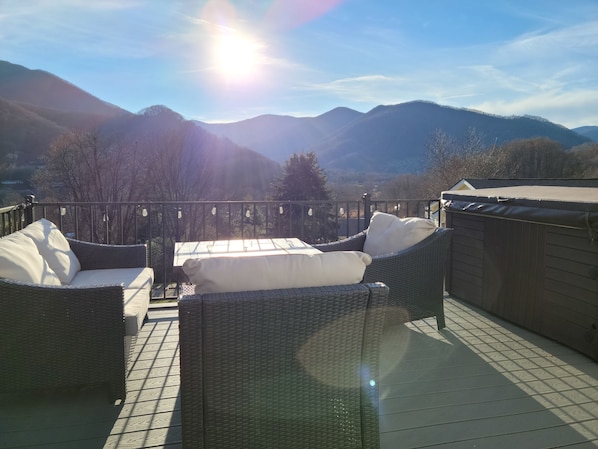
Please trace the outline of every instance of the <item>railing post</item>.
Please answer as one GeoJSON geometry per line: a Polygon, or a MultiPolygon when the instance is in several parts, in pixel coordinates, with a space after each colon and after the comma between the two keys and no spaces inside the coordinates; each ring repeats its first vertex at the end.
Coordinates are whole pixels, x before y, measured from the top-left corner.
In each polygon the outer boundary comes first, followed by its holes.
{"type": "Polygon", "coordinates": [[[33,223],[34,220],[33,215],[33,205],[35,202],[35,196],[33,195],[27,195],[25,199],[25,209],[24,213],[26,225],[33,223]]]}
{"type": "Polygon", "coordinates": [[[364,203],[364,229],[368,227],[370,222],[371,216],[371,196],[367,192],[362,195],[362,199],[364,203]]]}

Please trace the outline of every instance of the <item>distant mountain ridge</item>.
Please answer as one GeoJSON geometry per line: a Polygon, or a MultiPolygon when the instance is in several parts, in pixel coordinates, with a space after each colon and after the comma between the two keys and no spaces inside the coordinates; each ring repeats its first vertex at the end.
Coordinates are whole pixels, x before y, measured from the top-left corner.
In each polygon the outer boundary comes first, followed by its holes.
{"type": "Polygon", "coordinates": [[[47,119],[16,103],[0,98],[0,162],[11,163],[17,163],[21,161],[34,161],[47,150],[48,143],[62,133],[66,132],[67,128],[60,124],[47,119]]]}
{"type": "Polygon", "coordinates": [[[594,141],[598,141],[598,126],[585,126],[581,127],[575,128],[572,130],[578,133],[593,140],[594,141]]]}
{"type": "Polygon", "coordinates": [[[482,139],[486,147],[502,144],[517,139],[544,137],[559,142],[567,149],[589,140],[568,129],[545,120],[531,117],[503,117],[479,112],[467,109],[460,109],[422,101],[415,101],[391,106],[378,106],[363,116],[360,121],[351,125],[310,149],[318,154],[321,162],[325,167],[348,170],[358,168],[364,171],[381,171],[399,173],[415,172],[422,169],[426,149],[435,131],[440,130],[458,141],[465,139],[469,130],[473,129],[482,139]]]}
{"type": "Polygon", "coordinates": [[[588,137],[540,118],[526,116],[520,117],[504,117],[466,109],[460,109],[424,101],[414,101],[390,106],[378,106],[366,113],[338,108],[315,118],[296,118],[275,115],[261,116],[240,122],[224,124],[196,123],[212,133],[226,137],[239,144],[250,147],[278,161],[286,160],[293,152],[312,151],[317,154],[320,165],[325,169],[364,172],[406,173],[420,171],[423,167],[425,150],[435,131],[440,130],[457,140],[465,138],[469,129],[475,129],[488,147],[517,139],[545,137],[561,143],[566,149],[590,141],[588,137]]]}
{"type": "Polygon", "coordinates": [[[284,116],[268,114],[233,123],[218,124],[194,121],[206,131],[227,138],[242,145],[253,149],[278,162],[283,162],[288,159],[291,154],[300,152],[316,144],[351,123],[361,118],[365,114],[345,107],[338,107],[317,117],[300,117],[284,116]]]}
{"type": "MultiPolygon", "coordinates": [[[[371,172],[390,174],[413,173],[422,170],[427,146],[435,131],[440,130],[457,140],[465,138],[468,130],[473,128],[484,140],[486,146],[498,145],[516,139],[543,137],[559,142],[567,149],[590,141],[595,127],[584,127],[572,130],[540,118],[530,117],[504,117],[466,109],[460,109],[424,101],[413,101],[395,105],[377,106],[365,114],[342,106],[315,117],[298,117],[275,115],[263,115],[237,122],[224,124],[187,121],[206,131],[202,133],[189,132],[188,137],[233,152],[258,161],[258,165],[268,161],[285,162],[293,153],[312,151],[316,153],[321,167],[329,171],[333,170],[364,173],[371,172]]],[[[32,70],[0,60],[0,163],[20,164],[36,161],[47,152],[51,141],[67,129],[101,129],[106,132],[120,128],[119,135],[134,139],[134,131],[122,129],[135,123],[140,132],[147,132],[146,127],[139,124],[151,119],[145,114],[134,114],[95,97],[68,82],[42,70],[32,70]]],[[[170,114],[158,107],[161,117],[171,117],[174,111],[170,114]]],[[[166,126],[166,121],[152,121],[154,127],[166,126]]]]}
{"type": "Polygon", "coordinates": [[[0,61],[0,170],[0,181],[17,171],[30,173],[33,169],[48,152],[51,144],[58,136],[72,129],[79,129],[97,132],[107,142],[132,146],[139,142],[149,142],[149,147],[160,137],[175,135],[185,144],[185,151],[189,151],[205,162],[206,173],[210,173],[210,184],[205,193],[213,196],[208,199],[236,199],[235,194],[263,199],[273,179],[282,172],[279,164],[250,149],[242,147],[226,139],[210,134],[165,106],[153,106],[135,114],[101,100],[71,84],[45,71],[30,69],[4,61],[0,61]],[[259,178],[254,173],[261,173],[259,178]]]}
{"type": "Polygon", "coordinates": [[[5,61],[0,61],[0,162],[17,163],[21,164],[36,161],[48,151],[49,145],[56,137],[70,129],[94,129],[106,121],[132,114],[123,109],[100,100],[70,83],[42,70],[33,70],[5,61]]]}
{"type": "Polygon", "coordinates": [[[78,87],[48,72],[41,70],[32,70],[20,65],[13,64],[7,61],[0,61],[0,96],[11,101],[43,108],[56,109],[66,112],[89,113],[107,116],[112,116],[129,113],[123,109],[99,99],[84,91],[78,87]]]}

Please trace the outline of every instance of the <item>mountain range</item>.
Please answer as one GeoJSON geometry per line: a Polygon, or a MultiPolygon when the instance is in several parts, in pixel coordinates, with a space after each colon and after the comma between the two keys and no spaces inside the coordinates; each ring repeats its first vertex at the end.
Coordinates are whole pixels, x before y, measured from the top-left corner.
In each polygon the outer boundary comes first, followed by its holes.
{"type": "Polygon", "coordinates": [[[474,129],[486,146],[499,145],[517,139],[545,137],[560,143],[567,149],[590,141],[592,134],[585,135],[540,118],[526,116],[520,117],[503,117],[465,109],[459,109],[423,101],[415,101],[389,106],[379,106],[364,114],[347,108],[337,108],[315,118],[297,118],[284,116],[264,115],[235,123],[219,124],[196,122],[208,131],[249,147],[279,162],[285,160],[290,153],[300,151],[315,151],[322,167],[331,170],[402,173],[416,172],[422,169],[425,150],[436,130],[440,130],[457,140],[465,139],[470,129],[474,129]]]}
{"type": "MultiPolygon", "coordinates": [[[[256,168],[271,174],[280,171],[280,164],[297,152],[315,151],[322,169],[351,172],[372,172],[394,174],[416,172],[422,169],[426,147],[435,131],[440,130],[457,140],[464,139],[470,129],[474,129],[488,147],[517,139],[544,137],[561,143],[566,149],[598,139],[598,127],[584,127],[572,130],[540,118],[527,116],[505,117],[421,101],[414,101],[395,105],[379,106],[364,113],[341,106],[316,117],[297,117],[274,115],[264,115],[233,123],[210,123],[193,121],[197,132],[186,126],[189,138],[216,145],[221,156],[218,166],[222,167],[228,155],[235,154],[245,161],[256,161],[256,168]]],[[[34,162],[46,153],[51,141],[66,130],[74,128],[86,129],[117,130],[128,139],[136,139],[136,134],[169,126],[170,120],[157,121],[146,114],[135,114],[97,98],[48,72],[30,69],[0,60],[0,163],[24,164],[34,162]]],[[[161,105],[158,109],[163,112],[169,109],[161,105]]]]}
{"type": "Polygon", "coordinates": [[[178,136],[178,140],[209,165],[206,170],[214,181],[210,187],[209,194],[218,199],[236,199],[234,194],[240,193],[258,198],[263,197],[273,179],[281,174],[281,165],[250,149],[242,147],[226,139],[211,134],[164,106],[153,106],[135,114],[96,98],[75,86],[45,71],[32,70],[0,60],[0,170],[0,180],[23,180],[48,152],[51,144],[59,135],[71,129],[94,131],[107,142],[132,146],[139,142],[156,142],[158,137],[178,136]],[[262,173],[259,178],[253,173],[262,173]]]}

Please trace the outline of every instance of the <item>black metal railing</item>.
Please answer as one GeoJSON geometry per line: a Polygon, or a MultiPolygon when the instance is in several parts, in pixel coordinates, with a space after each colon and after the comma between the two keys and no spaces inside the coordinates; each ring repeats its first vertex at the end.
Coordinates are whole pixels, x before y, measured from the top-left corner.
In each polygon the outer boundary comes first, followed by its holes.
{"type": "Polygon", "coordinates": [[[85,241],[113,244],[146,243],[149,249],[150,265],[155,271],[156,284],[160,286],[160,299],[168,298],[168,286],[175,281],[172,266],[175,242],[240,238],[297,237],[310,243],[316,243],[334,240],[358,233],[367,227],[373,211],[382,211],[402,217],[413,216],[434,218],[440,206],[439,200],[403,199],[374,199],[368,194],[364,194],[361,199],[337,201],[217,201],[89,203],[63,202],[36,202],[33,197],[28,197],[23,204],[0,209],[0,236],[11,233],[42,217],[54,222],[66,236],[85,241]]]}
{"type": "Polygon", "coordinates": [[[33,220],[31,216],[32,212],[33,197],[30,196],[26,198],[24,202],[19,204],[0,208],[0,237],[4,236],[21,229],[27,224],[31,223],[33,220]]]}

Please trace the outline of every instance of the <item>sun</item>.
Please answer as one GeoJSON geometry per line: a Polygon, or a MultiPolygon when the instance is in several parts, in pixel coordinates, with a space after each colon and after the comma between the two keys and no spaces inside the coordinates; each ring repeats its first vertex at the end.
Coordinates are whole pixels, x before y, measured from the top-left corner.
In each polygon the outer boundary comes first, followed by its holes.
{"type": "Polygon", "coordinates": [[[260,67],[262,56],[261,52],[262,46],[259,42],[252,38],[238,33],[228,33],[220,36],[215,49],[215,53],[216,67],[219,73],[228,80],[239,81],[247,81],[255,77],[260,67]]]}

